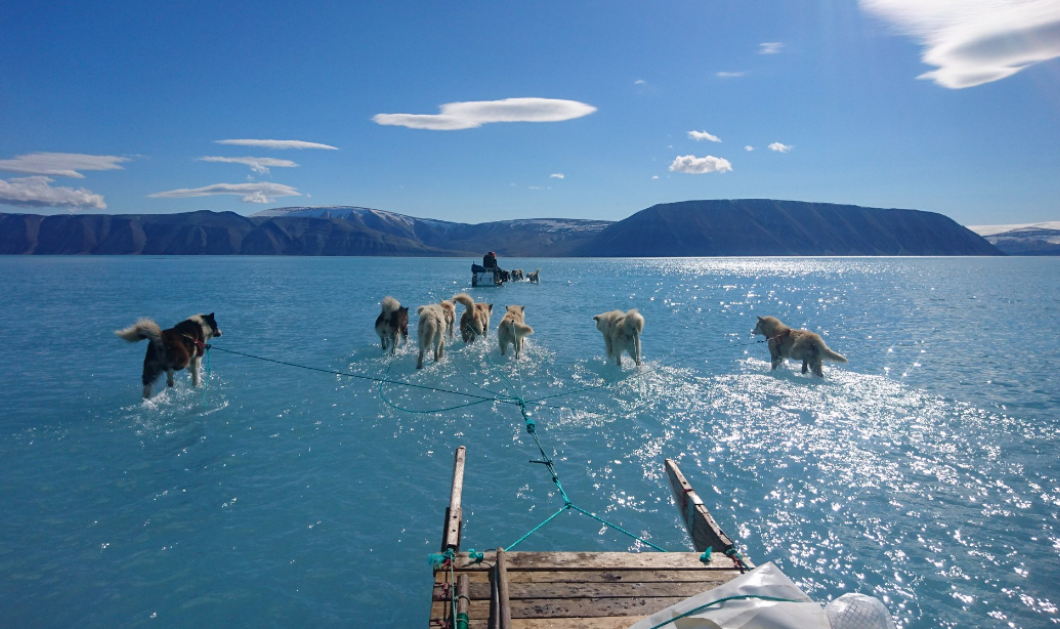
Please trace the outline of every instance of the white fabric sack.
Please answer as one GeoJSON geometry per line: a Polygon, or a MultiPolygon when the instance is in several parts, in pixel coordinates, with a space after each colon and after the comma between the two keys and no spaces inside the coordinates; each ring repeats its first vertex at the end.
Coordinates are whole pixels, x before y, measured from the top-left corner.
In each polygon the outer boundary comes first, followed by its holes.
{"type": "Polygon", "coordinates": [[[774,597],[799,602],[781,602],[750,598],[727,601],[707,608],[665,626],[664,629],[831,629],[829,619],[824,609],[810,598],[773,564],[769,562],[712,590],[696,595],[637,622],[629,629],[649,629],[698,607],[730,596],[751,595],[774,597]]]}
{"type": "Polygon", "coordinates": [[[855,593],[849,593],[841,596],[829,603],[825,609],[833,629],[895,629],[894,623],[887,609],[879,599],[867,595],[855,593]]]}

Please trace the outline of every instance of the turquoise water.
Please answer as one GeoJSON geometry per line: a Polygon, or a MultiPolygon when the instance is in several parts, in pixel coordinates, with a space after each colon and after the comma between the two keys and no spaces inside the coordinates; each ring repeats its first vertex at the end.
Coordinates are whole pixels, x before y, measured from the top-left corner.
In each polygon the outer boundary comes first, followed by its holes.
{"type": "MultiPolygon", "coordinates": [[[[468,287],[470,260],[426,259],[0,257],[0,337],[6,358],[0,391],[0,624],[11,627],[312,626],[425,626],[431,600],[427,554],[438,550],[455,446],[467,445],[464,548],[506,547],[562,504],[525,431],[516,408],[506,404],[483,404],[437,414],[405,413],[383,404],[376,384],[214,352],[206,400],[181,372],[175,388],[143,403],[138,396],[143,345],[129,346],[111,333],[145,315],[169,326],[193,313],[217,311],[221,347],[326,368],[473,392],[502,389],[501,372],[528,398],[567,392],[589,383],[615,385],[557,398],[534,412],[540,434],[573,501],[668,549],[690,549],[662,474],[662,458],[675,457],[716,517],[755,562],[772,560],[819,601],[853,590],[881,596],[902,627],[1047,626],[1060,622],[1060,448],[1060,259],[873,259],[507,260],[509,267],[541,268],[542,283],[473,290],[475,299],[526,305],[526,321],[536,329],[520,364],[499,356],[493,332],[487,345],[452,344],[444,361],[416,373],[414,350],[404,345],[392,364],[382,356],[372,327],[381,297],[390,294],[413,308],[468,287]],[[851,363],[827,366],[824,381],[801,375],[795,364],[771,374],[765,346],[748,344],[756,314],[819,330],[851,363]],[[634,306],[645,314],[643,374],[606,364],[592,314],[634,306]]],[[[622,550],[640,545],[584,517],[567,512],[521,545],[524,550],[622,550]]],[[[395,405],[418,409],[460,404],[461,397],[390,387],[383,391],[395,405]]]]}

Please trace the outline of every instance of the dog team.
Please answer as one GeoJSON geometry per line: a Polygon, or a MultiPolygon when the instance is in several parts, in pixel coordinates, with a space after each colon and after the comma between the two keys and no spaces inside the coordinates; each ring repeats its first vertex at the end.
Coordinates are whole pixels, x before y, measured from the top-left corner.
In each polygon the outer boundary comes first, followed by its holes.
{"type": "MultiPolygon", "coordinates": [[[[210,339],[222,336],[213,314],[197,314],[164,331],[152,319],[142,318],[131,326],[114,333],[128,342],[149,341],[142,371],[143,397],[149,399],[154,381],[165,371],[167,387],[174,387],[174,372],[186,369],[190,370],[193,387],[199,386],[201,361],[210,339]]],[[[468,293],[461,292],[451,299],[418,307],[418,352],[417,369],[422,369],[426,352],[431,349],[436,363],[443,359],[446,338],[455,339],[456,304],[464,306],[459,326],[461,337],[466,344],[487,336],[494,304],[476,303],[468,293]]],[[[774,316],[759,317],[752,334],[766,337],[771,359],[771,369],[776,370],[785,359],[802,360],[802,374],[810,370],[817,376],[823,377],[823,360],[847,363],[845,357],[828,348],[821,336],[810,331],[790,328],[774,316]]],[[[622,355],[627,353],[637,366],[641,366],[641,339],[646,319],[635,308],[625,312],[615,310],[592,317],[597,329],[603,335],[607,358],[620,367],[622,355]]],[[[381,311],[374,323],[384,353],[395,354],[400,343],[408,340],[409,309],[389,295],[381,301],[381,311]]],[[[525,306],[510,304],[497,327],[497,336],[501,354],[506,355],[510,346],[517,360],[521,357],[524,338],[535,333],[525,320],[525,306]]]]}

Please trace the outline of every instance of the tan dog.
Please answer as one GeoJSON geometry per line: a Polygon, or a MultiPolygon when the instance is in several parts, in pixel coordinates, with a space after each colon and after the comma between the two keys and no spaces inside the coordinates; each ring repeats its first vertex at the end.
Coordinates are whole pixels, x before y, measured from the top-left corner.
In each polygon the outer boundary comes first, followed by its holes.
{"type": "Polygon", "coordinates": [[[514,283],[514,281],[522,281],[524,278],[524,274],[522,269],[515,269],[511,271],[511,279],[514,283]]]}
{"type": "Polygon", "coordinates": [[[615,360],[617,365],[621,366],[621,357],[623,352],[628,352],[637,366],[641,366],[641,345],[640,338],[645,322],[643,317],[635,308],[623,313],[620,309],[598,315],[593,317],[597,328],[603,335],[608,358],[615,360]]]}
{"type": "Polygon", "coordinates": [[[453,301],[464,305],[465,309],[460,322],[461,335],[465,343],[473,342],[479,336],[483,337],[487,336],[492,310],[492,304],[478,303],[477,305],[467,293],[459,293],[453,297],[453,301]]]}
{"type": "Polygon", "coordinates": [[[433,346],[434,354],[434,362],[438,363],[444,354],[446,324],[445,311],[441,304],[431,304],[418,307],[418,339],[419,353],[417,365],[417,369],[422,369],[426,350],[433,346]]]}
{"type": "Polygon", "coordinates": [[[450,339],[454,339],[455,319],[455,305],[453,301],[449,300],[442,300],[439,305],[441,306],[444,312],[447,334],[450,339]]]}
{"type": "Polygon", "coordinates": [[[531,283],[539,283],[539,276],[540,268],[531,273],[527,273],[526,276],[527,280],[531,283]]]}
{"type": "Polygon", "coordinates": [[[786,359],[802,360],[802,373],[807,373],[809,367],[815,375],[823,377],[823,359],[844,363],[848,362],[845,357],[829,349],[823,340],[818,334],[804,330],[791,329],[774,316],[758,317],[758,321],[753,331],[755,335],[761,334],[767,338],[773,371],[786,359]]]}
{"type": "Polygon", "coordinates": [[[499,325],[497,333],[501,354],[504,355],[509,344],[514,346],[516,360],[520,358],[524,338],[534,333],[533,329],[524,322],[525,307],[517,305],[506,306],[506,312],[499,325]]]}

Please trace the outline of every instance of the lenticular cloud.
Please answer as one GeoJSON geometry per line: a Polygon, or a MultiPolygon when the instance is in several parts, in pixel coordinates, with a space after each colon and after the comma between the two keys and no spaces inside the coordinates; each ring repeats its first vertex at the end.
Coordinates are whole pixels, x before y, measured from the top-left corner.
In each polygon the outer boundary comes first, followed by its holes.
{"type": "Polygon", "coordinates": [[[194,189],[180,189],[156,193],[148,196],[154,198],[189,198],[219,195],[231,195],[242,196],[241,201],[251,203],[268,203],[277,197],[294,196],[300,196],[296,189],[285,184],[267,183],[255,183],[235,184],[221,183],[194,189]]]}
{"type": "Polygon", "coordinates": [[[586,116],[596,111],[596,107],[576,101],[540,98],[510,98],[496,101],[476,101],[449,103],[441,106],[439,114],[378,114],[371,119],[379,125],[402,126],[415,129],[444,130],[459,130],[479,127],[486,123],[509,122],[559,122],[586,116]]]}
{"type": "Polygon", "coordinates": [[[861,0],[861,7],[891,23],[904,33],[919,39],[925,47],[921,61],[937,68],[919,76],[951,89],[971,87],[1003,79],[1039,62],[1060,57],[1060,4],[1054,0],[861,0]]]}

